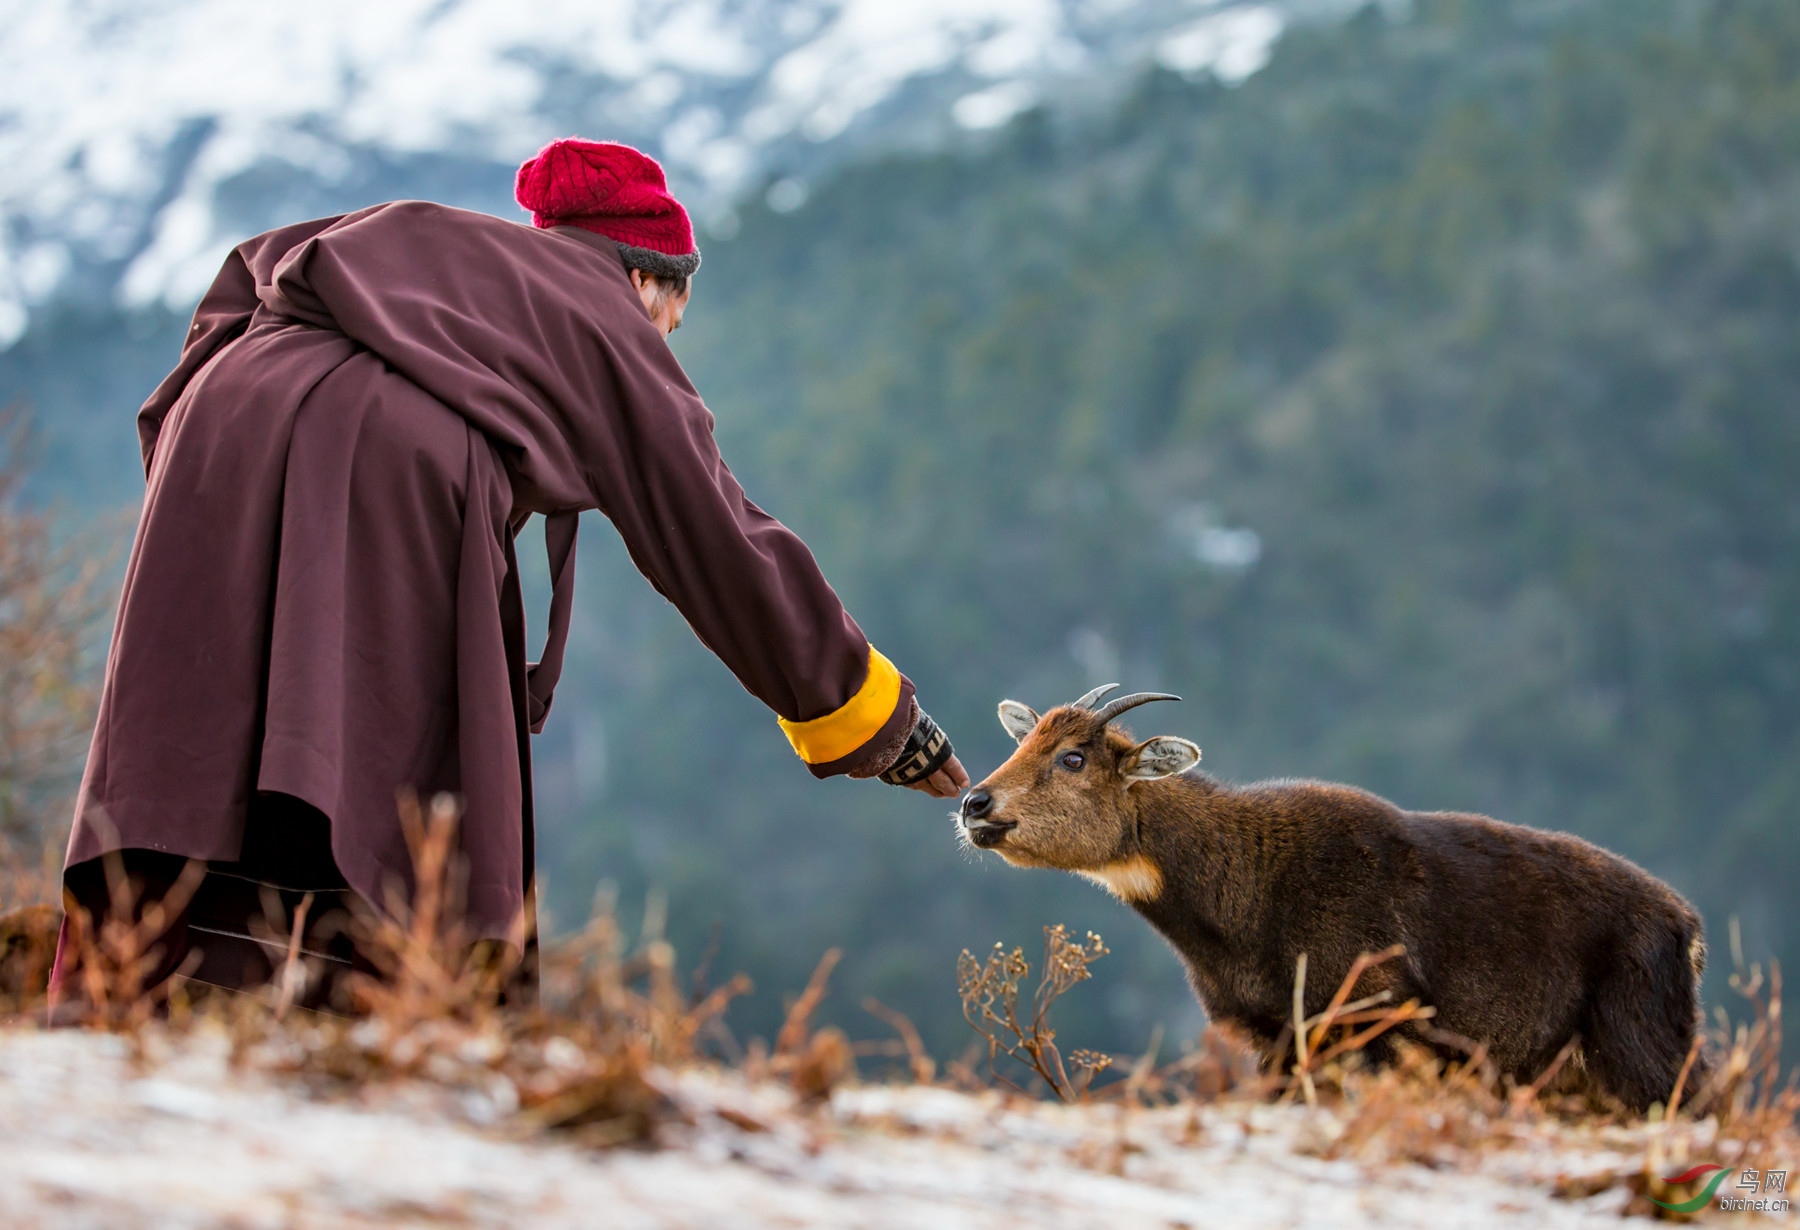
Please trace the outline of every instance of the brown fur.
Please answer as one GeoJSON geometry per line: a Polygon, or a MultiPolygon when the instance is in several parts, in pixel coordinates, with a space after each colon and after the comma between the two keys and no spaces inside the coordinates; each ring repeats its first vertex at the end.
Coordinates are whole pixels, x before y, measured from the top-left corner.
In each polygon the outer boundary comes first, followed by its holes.
{"type": "MultiPolygon", "coordinates": [[[[1391,987],[1396,1001],[1415,997],[1437,1009],[1434,1027],[1487,1043],[1498,1070],[1523,1083],[1538,1077],[1572,1036],[1580,1036],[1579,1065],[1591,1093],[1609,1095],[1637,1113],[1668,1097],[1700,1024],[1698,977],[1704,957],[1701,919],[1681,896],[1639,867],[1582,839],[1467,814],[1409,812],[1353,786],[1282,780],[1233,788],[1194,771],[1143,782],[1127,778],[1145,746],[1115,726],[1100,728],[1092,713],[1064,706],[1042,717],[1010,759],[969,795],[991,797],[979,821],[965,799],[964,838],[1018,865],[1058,868],[1100,880],[1145,917],[1178,952],[1207,1014],[1245,1029],[1268,1052],[1291,1017],[1296,957],[1308,954],[1307,1013],[1320,1012],[1359,954],[1403,943],[1406,955],[1365,975],[1358,996],[1391,987]],[[1079,771],[1059,762],[1072,749],[1086,757],[1079,771]]],[[[1685,1085],[1690,1094],[1703,1084],[1703,1060],[1685,1085]]],[[[1370,1058],[1382,1062],[1390,1052],[1378,1044],[1370,1058]]]]}

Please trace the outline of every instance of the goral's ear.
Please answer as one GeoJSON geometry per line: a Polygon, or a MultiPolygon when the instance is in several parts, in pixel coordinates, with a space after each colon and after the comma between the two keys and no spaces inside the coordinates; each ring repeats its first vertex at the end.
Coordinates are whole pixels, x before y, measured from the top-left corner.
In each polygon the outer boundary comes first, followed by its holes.
{"type": "Polygon", "coordinates": [[[1155,780],[1185,772],[1201,761],[1201,749],[1190,741],[1172,736],[1158,736],[1140,744],[1124,757],[1121,763],[1123,777],[1132,781],[1155,780]]]}
{"type": "Polygon", "coordinates": [[[1022,742],[1036,726],[1039,720],[1039,715],[1029,707],[1019,702],[1011,700],[1003,700],[998,707],[998,716],[1003,727],[1016,742],[1022,742]]]}

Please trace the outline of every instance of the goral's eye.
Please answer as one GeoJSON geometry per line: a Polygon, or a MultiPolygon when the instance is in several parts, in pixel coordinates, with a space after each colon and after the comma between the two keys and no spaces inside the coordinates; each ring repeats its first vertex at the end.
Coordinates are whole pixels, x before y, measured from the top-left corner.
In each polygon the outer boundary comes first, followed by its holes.
{"type": "Polygon", "coordinates": [[[1062,766],[1071,771],[1077,771],[1083,768],[1085,761],[1084,755],[1078,751],[1071,750],[1063,754],[1059,759],[1062,766]]]}

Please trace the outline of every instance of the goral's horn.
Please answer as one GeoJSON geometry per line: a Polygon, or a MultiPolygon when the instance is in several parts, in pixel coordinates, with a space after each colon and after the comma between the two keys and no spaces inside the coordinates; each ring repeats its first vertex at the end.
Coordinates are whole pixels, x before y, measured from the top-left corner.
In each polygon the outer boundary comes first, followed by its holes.
{"type": "Polygon", "coordinates": [[[1074,702],[1072,707],[1079,709],[1091,710],[1096,702],[1107,693],[1115,689],[1119,686],[1116,682],[1098,687],[1086,693],[1074,702]]]}
{"type": "Polygon", "coordinates": [[[1158,701],[1180,701],[1180,697],[1171,694],[1155,693],[1134,693],[1114,699],[1096,713],[1100,725],[1104,726],[1125,712],[1143,704],[1158,701]]]}

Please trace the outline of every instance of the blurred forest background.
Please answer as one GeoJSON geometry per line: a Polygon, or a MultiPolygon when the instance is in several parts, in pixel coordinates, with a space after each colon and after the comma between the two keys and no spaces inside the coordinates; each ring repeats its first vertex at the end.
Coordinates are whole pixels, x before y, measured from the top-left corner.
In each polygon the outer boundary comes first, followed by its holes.
{"type": "MultiPolygon", "coordinates": [[[[702,235],[705,261],[676,350],[717,415],[721,448],[753,497],[803,535],[873,641],[908,672],[978,778],[1009,751],[993,706],[1009,695],[1043,709],[1109,680],[1188,698],[1133,714],[1139,732],[1191,736],[1220,777],[1319,776],[1362,784],[1412,808],[1472,810],[1594,838],[1667,878],[1705,911],[1715,953],[1711,997],[1722,995],[1727,919],[1741,917],[1748,955],[1799,959],[1800,780],[1800,7],[1787,0],[1421,0],[1288,29],[1263,69],[1236,85],[1150,67],[1101,106],[1037,108],[988,137],[846,164],[799,192],[744,203],[729,234],[702,235]]],[[[957,848],[946,806],[868,782],[811,781],[773,724],[641,580],[604,524],[583,535],[577,630],[555,715],[537,745],[542,873],[555,920],[579,922],[599,881],[616,882],[628,918],[660,892],[682,959],[757,980],[733,1025],[766,1035],[825,947],[847,950],[830,1006],[861,1037],[881,1030],[855,1006],[867,994],[911,1015],[939,1054],[963,1047],[953,984],[958,949],[1025,944],[1051,921],[1100,931],[1115,951],[1058,1011],[1070,1044],[1128,1050],[1200,1022],[1175,960],[1139,921],[1084,882],[977,861],[957,848]]],[[[85,306],[47,314],[0,361],[0,398],[23,396],[46,425],[42,489],[67,516],[135,500],[133,411],[177,353],[181,314],[85,306]]],[[[381,184],[384,196],[433,195],[430,179],[381,184]]],[[[499,169],[487,206],[511,216],[499,169]]]]}

